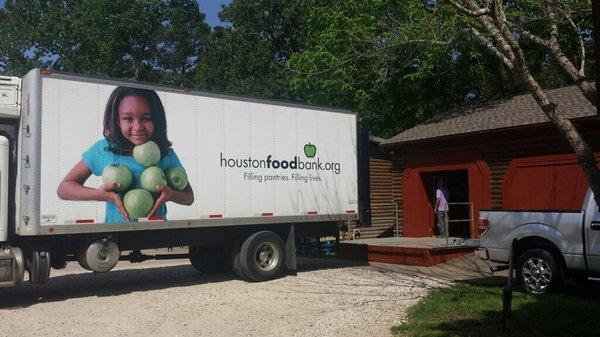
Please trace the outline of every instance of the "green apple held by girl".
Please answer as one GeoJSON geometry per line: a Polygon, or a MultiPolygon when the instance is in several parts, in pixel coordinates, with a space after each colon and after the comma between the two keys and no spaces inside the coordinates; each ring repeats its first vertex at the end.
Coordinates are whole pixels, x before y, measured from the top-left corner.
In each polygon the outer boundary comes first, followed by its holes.
{"type": "Polygon", "coordinates": [[[170,187],[182,191],[188,184],[188,180],[187,175],[181,167],[171,167],[165,173],[159,168],[151,165],[158,163],[160,156],[160,151],[157,145],[153,141],[149,141],[143,144],[135,146],[133,153],[135,160],[148,168],[143,171],[141,178],[141,184],[143,188],[151,192],[156,192],[156,186],[166,184],[170,187]]]}
{"type": "Polygon", "coordinates": [[[127,191],[132,183],[133,179],[133,175],[127,166],[111,164],[104,167],[102,174],[102,180],[103,184],[107,185],[111,185],[116,184],[115,191],[122,192],[127,191]]]}
{"type": "MultiPolygon", "coordinates": [[[[59,185],[57,191],[59,198],[66,200],[94,200],[106,202],[105,223],[120,223],[129,221],[130,217],[118,192],[120,183],[108,181],[97,188],[84,186],[87,179],[92,175],[100,176],[107,165],[124,165],[130,170],[134,178],[131,188],[142,189],[140,178],[147,165],[153,165],[164,171],[173,167],[183,168],[167,137],[167,126],[164,107],[155,91],[128,87],[117,87],[108,99],[104,115],[104,138],[98,141],[82,154],[82,158],[67,174],[59,185]],[[146,144],[150,140],[159,148],[160,156],[157,163],[151,164],[157,157],[146,160],[141,164],[134,159],[134,146],[146,144]]],[[[189,183],[181,190],[171,188],[166,182],[160,181],[154,188],[156,197],[147,216],[156,216],[166,220],[167,208],[165,204],[169,201],[185,205],[192,205],[195,196],[189,183]]]]}

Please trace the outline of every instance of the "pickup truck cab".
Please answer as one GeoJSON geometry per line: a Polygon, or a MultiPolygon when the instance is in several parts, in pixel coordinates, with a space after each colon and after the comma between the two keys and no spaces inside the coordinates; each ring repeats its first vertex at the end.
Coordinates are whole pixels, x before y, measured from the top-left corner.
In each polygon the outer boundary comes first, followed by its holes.
{"type": "Polygon", "coordinates": [[[480,211],[480,224],[484,231],[477,244],[479,248],[478,255],[482,258],[501,263],[508,263],[513,239],[517,239],[516,244],[516,273],[519,283],[526,291],[534,293],[545,293],[560,288],[565,279],[570,277],[579,282],[586,282],[590,280],[600,280],[600,211],[589,188],[580,212],[556,211],[500,211],[484,210],[480,211]]]}

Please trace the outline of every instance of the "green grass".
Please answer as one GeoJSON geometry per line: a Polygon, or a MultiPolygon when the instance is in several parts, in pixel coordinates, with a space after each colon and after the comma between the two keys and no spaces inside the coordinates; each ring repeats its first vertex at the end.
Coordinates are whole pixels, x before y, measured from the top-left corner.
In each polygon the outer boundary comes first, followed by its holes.
{"type": "Polygon", "coordinates": [[[561,293],[538,296],[515,291],[513,295],[512,308],[514,318],[530,328],[526,328],[514,321],[510,322],[508,333],[504,334],[502,330],[502,286],[497,284],[493,285],[479,285],[459,284],[446,288],[435,289],[408,311],[408,322],[392,328],[392,332],[398,336],[561,336],[600,336],[600,292],[599,288],[587,289],[568,285],[561,293]]]}

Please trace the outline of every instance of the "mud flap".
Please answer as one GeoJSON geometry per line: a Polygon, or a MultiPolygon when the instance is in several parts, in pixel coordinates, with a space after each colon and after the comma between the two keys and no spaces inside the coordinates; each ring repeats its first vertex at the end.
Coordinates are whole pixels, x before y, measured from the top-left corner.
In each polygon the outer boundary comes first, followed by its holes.
{"type": "Polygon", "coordinates": [[[297,273],[296,249],[295,242],[295,238],[294,225],[290,225],[284,249],[285,251],[285,265],[288,271],[288,275],[296,275],[297,273]]]}

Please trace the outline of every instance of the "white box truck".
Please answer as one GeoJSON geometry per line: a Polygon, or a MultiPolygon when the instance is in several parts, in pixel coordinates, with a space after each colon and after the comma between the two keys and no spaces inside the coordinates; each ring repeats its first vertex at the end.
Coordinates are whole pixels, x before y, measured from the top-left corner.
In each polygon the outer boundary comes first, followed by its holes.
{"type": "MultiPolygon", "coordinates": [[[[51,268],[63,268],[68,261],[78,261],[82,267],[97,272],[107,272],[120,260],[139,262],[152,258],[182,258],[182,255],[144,255],[142,249],[189,246],[189,258],[194,267],[201,270],[232,269],[241,277],[257,281],[272,279],[287,269],[294,274],[296,268],[295,239],[302,237],[337,236],[339,225],[358,218],[357,119],[355,112],[292,103],[196,91],[179,88],[53,72],[34,68],[22,78],[0,77],[0,286],[15,286],[22,282],[26,270],[32,283],[48,282],[51,268]],[[162,105],[167,123],[163,126],[171,147],[187,174],[189,189],[193,191],[193,202],[189,205],[166,202],[167,214],[108,222],[109,202],[60,197],[59,186],[79,163],[89,163],[85,153],[105,140],[110,122],[106,120],[116,88],[142,89],[156,93],[162,105]]],[[[90,166],[87,180],[82,178],[81,185],[95,192],[103,185],[102,178],[90,166]]],[[[111,153],[115,157],[131,160],[131,152],[111,153]]],[[[115,126],[125,135],[120,118],[115,126]]],[[[134,174],[133,181],[141,179],[134,174]]]]}

